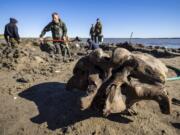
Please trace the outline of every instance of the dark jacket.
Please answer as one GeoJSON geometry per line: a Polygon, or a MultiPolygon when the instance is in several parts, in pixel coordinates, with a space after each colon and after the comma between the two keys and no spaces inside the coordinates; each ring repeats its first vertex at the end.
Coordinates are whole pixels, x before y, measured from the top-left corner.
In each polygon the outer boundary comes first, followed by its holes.
{"type": "Polygon", "coordinates": [[[46,32],[51,31],[52,33],[53,40],[54,39],[62,39],[63,36],[66,36],[67,32],[67,28],[65,24],[65,23],[60,20],[60,22],[58,24],[54,22],[53,21],[48,24],[43,30],[40,35],[40,37],[43,37],[44,36],[46,32]]]}
{"type": "Polygon", "coordinates": [[[9,23],[5,26],[4,35],[6,41],[9,42],[9,38],[13,38],[18,41],[19,41],[20,37],[18,31],[18,27],[16,26],[17,20],[13,18],[10,18],[10,23],[9,23]]]}
{"type": "Polygon", "coordinates": [[[94,35],[94,29],[95,29],[93,25],[90,29],[90,35],[94,35]]]}
{"type": "Polygon", "coordinates": [[[90,50],[94,50],[98,48],[99,48],[99,44],[98,44],[94,42],[90,39],[88,39],[87,42],[89,44],[89,48],[90,50]]]}

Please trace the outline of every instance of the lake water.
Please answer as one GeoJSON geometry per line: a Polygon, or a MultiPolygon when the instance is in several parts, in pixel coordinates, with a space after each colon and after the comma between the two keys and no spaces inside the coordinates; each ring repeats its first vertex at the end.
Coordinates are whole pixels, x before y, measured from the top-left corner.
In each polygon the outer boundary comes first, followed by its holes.
{"type": "MultiPolygon", "coordinates": [[[[149,46],[149,45],[154,46],[163,46],[169,48],[180,48],[180,38],[132,38],[131,41],[131,43],[136,44],[143,44],[149,46]]],[[[123,43],[127,41],[128,42],[129,42],[129,38],[105,38],[104,41],[104,43],[123,43]]],[[[82,41],[85,42],[87,41],[87,38],[83,38],[82,41]]],[[[6,42],[4,40],[0,40],[0,43],[6,42]]]]}
{"type": "MultiPolygon", "coordinates": [[[[133,38],[132,40],[131,38],[131,43],[136,44],[143,44],[149,46],[147,45],[156,46],[163,46],[169,48],[180,48],[180,38],[174,39],[176,38],[133,38]]],[[[129,42],[129,38],[105,38],[104,41],[104,43],[122,43],[127,41],[128,42],[129,42]]]]}

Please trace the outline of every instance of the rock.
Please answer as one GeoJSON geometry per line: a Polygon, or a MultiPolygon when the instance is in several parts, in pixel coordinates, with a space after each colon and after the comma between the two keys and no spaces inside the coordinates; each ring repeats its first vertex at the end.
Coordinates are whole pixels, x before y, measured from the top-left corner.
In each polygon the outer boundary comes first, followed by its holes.
{"type": "MultiPolygon", "coordinates": [[[[180,56],[180,52],[179,49],[168,48],[168,49],[164,47],[156,46],[145,46],[140,44],[134,45],[130,44],[127,42],[123,43],[117,43],[116,45],[117,47],[121,47],[126,49],[130,51],[137,51],[145,53],[148,53],[156,57],[171,57],[180,56]]],[[[106,50],[110,49],[110,47],[106,45],[102,45],[104,46],[100,46],[104,49],[105,48],[106,50]]]]}
{"type": "Polygon", "coordinates": [[[43,63],[44,61],[41,57],[37,56],[34,56],[33,58],[39,65],[39,63],[43,63]]]}
{"type": "Polygon", "coordinates": [[[22,83],[28,83],[32,81],[33,80],[31,75],[23,75],[23,76],[17,79],[16,81],[22,83]]]}
{"type": "Polygon", "coordinates": [[[25,83],[28,83],[30,81],[28,80],[27,79],[22,77],[23,78],[19,78],[18,77],[17,82],[25,83]]]}
{"type": "Polygon", "coordinates": [[[166,133],[166,131],[165,130],[161,130],[162,135],[165,135],[166,133]]]}

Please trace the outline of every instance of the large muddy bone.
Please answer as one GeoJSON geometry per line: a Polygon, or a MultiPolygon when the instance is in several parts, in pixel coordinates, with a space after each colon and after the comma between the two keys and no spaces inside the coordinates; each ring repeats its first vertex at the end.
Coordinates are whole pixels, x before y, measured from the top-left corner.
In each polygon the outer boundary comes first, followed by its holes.
{"type": "Polygon", "coordinates": [[[108,68],[110,60],[110,56],[108,54],[104,53],[102,49],[96,49],[96,50],[90,53],[89,55],[82,58],[78,61],[74,68],[72,78],[68,81],[67,85],[67,89],[69,90],[75,88],[79,89],[80,90],[86,91],[86,96],[82,97],[81,100],[81,108],[82,110],[86,109],[90,107],[93,100],[96,95],[97,92],[103,81],[107,79],[110,75],[111,77],[111,68],[108,68]]]}
{"type": "Polygon", "coordinates": [[[164,64],[161,61],[150,55],[141,53],[135,53],[133,54],[128,51],[128,50],[122,48],[118,48],[114,50],[111,62],[112,64],[114,69],[116,69],[120,71],[122,71],[123,68],[128,68],[129,72],[131,72],[131,75],[136,75],[139,77],[137,78],[146,77],[141,79],[144,79],[142,80],[148,79],[148,81],[152,80],[152,82],[156,82],[157,81],[163,83],[165,83],[166,77],[167,79],[166,75],[168,71],[168,70],[164,64]]]}
{"type": "Polygon", "coordinates": [[[67,89],[71,89],[75,88],[86,91],[86,96],[81,98],[81,109],[83,110],[93,106],[102,111],[105,116],[107,116],[112,113],[118,113],[123,112],[130,108],[133,104],[141,100],[152,100],[156,101],[159,105],[162,112],[166,114],[170,114],[171,110],[171,104],[170,99],[166,90],[164,86],[166,79],[166,74],[168,71],[165,65],[159,60],[149,55],[140,53],[132,53],[125,49],[121,48],[118,48],[113,51],[111,58],[108,54],[104,53],[102,49],[98,49],[94,51],[87,56],[80,59],[75,66],[72,78],[68,81],[67,85],[67,89]]]}
{"type": "Polygon", "coordinates": [[[73,75],[70,79],[67,84],[67,89],[77,88],[81,90],[89,91],[88,88],[90,84],[91,86],[94,82],[94,85],[100,85],[102,84],[97,84],[97,78],[99,81],[99,79],[103,81],[104,80],[110,76],[111,76],[111,68],[107,67],[109,66],[110,58],[110,56],[102,51],[102,49],[96,49],[96,50],[90,53],[89,55],[82,58],[78,61],[73,70],[73,75]],[[96,76],[97,77],[92,77],[92,76],[96,76]]]}

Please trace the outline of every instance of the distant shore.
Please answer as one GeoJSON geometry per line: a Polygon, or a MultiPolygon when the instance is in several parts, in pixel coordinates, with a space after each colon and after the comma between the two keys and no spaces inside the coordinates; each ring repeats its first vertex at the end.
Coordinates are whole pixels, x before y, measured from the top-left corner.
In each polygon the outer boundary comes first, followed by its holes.
{"type": "MultiPolygon", "coordinates": [[[[104,39],[103,43],[106,44],[114,44],[128,42],[128,43],[130,42],[135,45],[136,44],[142,44],[146,46],[157,46],[169,48],[180,48],[180,38],[131,38],[133,39],[127,38],[104,38],[104,39]]],[[[32,40],[38,40],[38,38],[36,37],[22,37],[23,40],[29,39],[32,40]]],[[[86,42],[88,38],[84,38],[80,37],[81,40],[82,38],[82,43],[86,43],[86,42]]],[[[3,37],[4,39],[3,35],[0,35],[0,42],[3,43],[4,43],[3,37]]]]}

